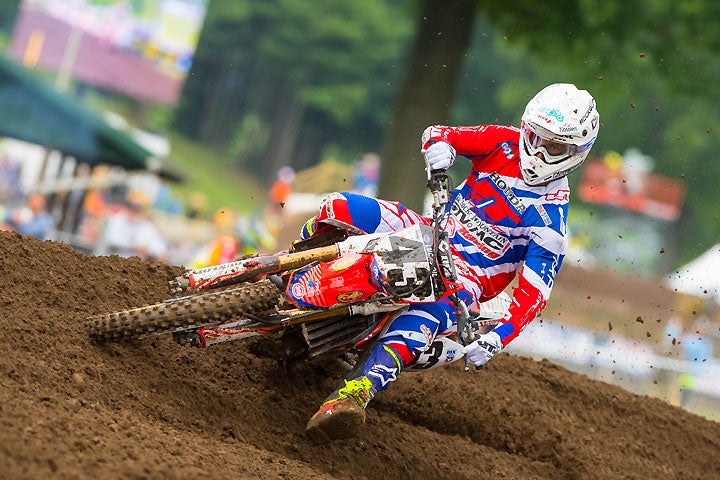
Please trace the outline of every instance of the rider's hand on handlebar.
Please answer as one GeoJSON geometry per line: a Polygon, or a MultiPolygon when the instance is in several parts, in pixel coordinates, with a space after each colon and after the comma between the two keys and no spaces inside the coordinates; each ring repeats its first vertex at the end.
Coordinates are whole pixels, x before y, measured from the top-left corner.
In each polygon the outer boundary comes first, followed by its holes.
{"type": "Polygon", "coordinates": [[[476,340],[465,347],[465,351],[468,361],[477,367],[484,365],[488,361],[496,354],[501,351],[503,346],[500,338],[498,334],[492,331],[488,333],[479,335],[476,340]]]}
{"type": "Polygon", "coordinates": [[[431,170],[444,170],[452,166],[455,160],[456,152],[454,148],[449,144],[445,142],[438,142],[421,151],[424,155],[426,164],[430,167],[431,170]]]}

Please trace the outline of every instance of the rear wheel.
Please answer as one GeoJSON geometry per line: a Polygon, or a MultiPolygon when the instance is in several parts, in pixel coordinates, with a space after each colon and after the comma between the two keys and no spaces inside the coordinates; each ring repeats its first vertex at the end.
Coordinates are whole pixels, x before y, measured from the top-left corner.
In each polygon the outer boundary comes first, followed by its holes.
{"type": "Polygon", "coordinates": [[[89,317],[86,323],[90,336],[97,341],[108,341],[154,334],[170,333],[182,329],[220,324],[238,317],[245,313],[258,313],[271,309],[282,300],[282,292],[270,281],[264,280],[250,284],[246,284],[236,288],[198,295],[168,300],[160,303],[127,310],[89,317]]]}

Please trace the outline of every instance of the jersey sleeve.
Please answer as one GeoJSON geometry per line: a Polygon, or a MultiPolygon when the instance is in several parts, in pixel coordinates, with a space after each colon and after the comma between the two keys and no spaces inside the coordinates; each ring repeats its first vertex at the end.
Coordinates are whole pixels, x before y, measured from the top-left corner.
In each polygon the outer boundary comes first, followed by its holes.
{"type": "Polygon", "coordinates": [[[505,346],[514,339],[544,308],[549,299],[555,277],[561,266],[567,250],[567,235],[565,221],[567,214],[567,201],[549,204],[535,204],[529,214],[531,225],[529,230],[530,240],[523,267],[519,276],[518,284],[513,291],[511,304],[500,325],[494,329],[505,346]]]}
{"type": "Polygon", "coordinates": [[[435,125],[426,128],[422,136],[422,149],[428,148],[433,143],[439,141],[443,141],[452,145],[455,149],[457,154],[469,157],[474,157],[481,156],[491,151],[497,146],[498,142],[504,141],[507,137],[507,130],[513,130],[517,134],[517,128],[512,126],[487,125],[467,126],[458,126],[454,127],[439,125],[435,125]]]}

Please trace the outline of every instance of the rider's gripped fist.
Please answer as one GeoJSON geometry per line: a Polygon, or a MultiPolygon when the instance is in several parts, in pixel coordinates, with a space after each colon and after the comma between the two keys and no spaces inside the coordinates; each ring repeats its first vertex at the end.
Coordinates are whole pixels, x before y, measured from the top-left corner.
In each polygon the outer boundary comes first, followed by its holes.
{"type": "Polygon", "coordinates": [[[503,346],[500,338],[498,334],[491,331],[491,332],[479,335],[477,340],[476,340],[465,347],[465,351],[468,361],[477,367],[484,365],[488,361],[496,354],[501,351],[503,346]]]}
{"type": "Polygon", "coordinates": [[[430,167],[431,170],[444,170],[452,166],[455,160],[456,152],[454,148],[449,144],[445,142],[438,142],[421,151],[424,155],[426,164],[430,167]]]}

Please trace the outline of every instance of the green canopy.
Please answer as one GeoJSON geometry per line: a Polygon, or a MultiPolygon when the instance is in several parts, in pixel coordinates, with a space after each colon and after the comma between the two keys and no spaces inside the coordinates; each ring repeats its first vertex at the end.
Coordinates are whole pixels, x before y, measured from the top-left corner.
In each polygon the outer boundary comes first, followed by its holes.
{"type": "Polygon", "coordinates": [[[26,69],[0,54],[0,136],[18,139],[59,151],[91,166],[102,164],[117,165],[129,170],[147,170],[171,181],[183,181],[183,175],[170,169],[127,134],[112,127],[101,118],[81,106],[77,102],[36,77],[26,69]]]}

